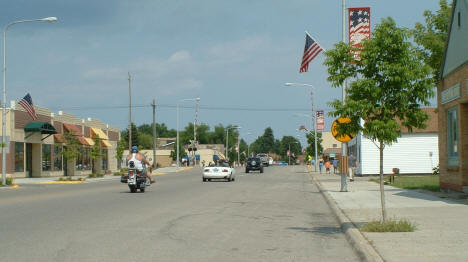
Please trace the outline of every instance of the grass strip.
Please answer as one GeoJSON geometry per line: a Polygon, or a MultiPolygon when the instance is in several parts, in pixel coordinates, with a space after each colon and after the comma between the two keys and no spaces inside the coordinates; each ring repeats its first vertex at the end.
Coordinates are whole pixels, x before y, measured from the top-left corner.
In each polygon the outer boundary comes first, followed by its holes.
{"type": "MultiPolygon", "coordinates": [[[[432,176],[395,176],[394,183],[391,184],[391,186],[404,189],[422,189],[435,192],[440,192],[439,176],[430,175],[432,176]]],[[[370,181],[374,182],[379,183],[379,178],[371,178],[370,181]]],[[[385,181],[388,182],[388,178],[385,178],[385,181]]]]}
{"type": "Polygon", "coordinates": [[[365,224],[359,229],[363,232],[412,232],[416,229],[416,225],[405,219],[397,220],[394,219],[384,222],[378,221],[373,221],[365,224]]]}

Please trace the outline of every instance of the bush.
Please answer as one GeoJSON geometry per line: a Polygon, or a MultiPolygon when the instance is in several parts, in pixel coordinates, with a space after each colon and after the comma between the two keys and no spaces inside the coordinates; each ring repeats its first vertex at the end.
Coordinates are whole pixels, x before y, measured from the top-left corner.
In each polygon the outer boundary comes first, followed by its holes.
{"type": "MultiPolygon", "coordinates": [[[[10,177],[7,177],[6,180],[6,185],[12,185],[14,181],[14,179],[10,177]]],[[[3,184],[3,179],[0,179],[0,186],[4,185],[3,184]]]]}
{"type": "Polygon", "coordinates": [[[433,175],[440,175],[439,165],[438,165],[432,169],[433,173],[433,175]]]}
{"type": "Polygon", "coordinates": [[[104,177],[104,174],[100,173],[101,174],[96,174],[96,177],[104,177]]]}
{"type": "Polygon", "coordinates": [[[120,176],[124,173],[120,172],[114,172],[114,174],[113,172],[114,176],[120,176]]]}
{"type": "Polygon", "coordinates": [[[384,223],[380,221],[373,221],[365,224],[359,229],[363,232],[412,232],[416,229],[416,225],[405,219],[403,219],[398,221],[394,219],[387,221],[384,223]]]}
{"type": "Polygon", "coordinates": [[[89,173],[88,178],[95,178],[96,176],[96,174],[92,174],[94,173],[90,174],[89,173]]]}

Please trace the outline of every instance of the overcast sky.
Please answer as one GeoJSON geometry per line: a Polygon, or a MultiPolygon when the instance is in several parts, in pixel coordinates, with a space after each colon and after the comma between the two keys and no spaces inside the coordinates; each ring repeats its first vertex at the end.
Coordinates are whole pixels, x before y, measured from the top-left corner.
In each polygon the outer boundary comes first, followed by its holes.
{"type": "MultiPolygon", "coordinates": [[[[306,29],[326,50],[341,40],[342,15],[341,0],[238,0],[234,1],[212,0],[111,0],[2,0],[0,6],[0,24],[3,29],[11,21],[52,16],[59,17],[56,24],[41,22],[18,24],[9,28],[7,35],[7,100],[19,100],[29,91],[36,106],[48,107],[55,112],[62,110],[82,118],[92,117],[124,129],[128,124],[128,71],[133,76],[132,93],[134,108],[132,117],[137,125],[152,122],[151,99],[157,99],[157,122],[166,123],[171,129],[176,127],[176,104],[181,99],[201,97],[199,121],[212,127],[217,124],[235,124],[242,126],[241,135],[250,143],[268,126],[272,126],[276,139],[286,135],[301,135],[296,129],[303,124],[310,126],[311,120],[305,117],[294,117],[294,113],[311,114],[310,90],[302,87],[284,87],[285,82],[307,83],[315,86],[315,109],[329,110],[327,103],[335,98],[341,99],[341,89],[333,89],[326,80],[328,74],[323,64],[324,56],[320,55],[311,63],[307,73],[298,73],[304,46],[306,29]]],[[[378,0],[372,1],[347,1],[348,7],[371,7],[372,27],[384,17],[392,16],[400,26],[413,27],[416,22],[422,22],[424,10],[438,10],[438,0],[378,0]]],[[[194,108],[180,108],[180,129],[195,118],[194,108]]],[[[194,106],[194,102],[182,102],[180,106],[189,107],[194,106]]],[[[325,128],[329,130],[332,119],[327,117],[325,128]]]]}

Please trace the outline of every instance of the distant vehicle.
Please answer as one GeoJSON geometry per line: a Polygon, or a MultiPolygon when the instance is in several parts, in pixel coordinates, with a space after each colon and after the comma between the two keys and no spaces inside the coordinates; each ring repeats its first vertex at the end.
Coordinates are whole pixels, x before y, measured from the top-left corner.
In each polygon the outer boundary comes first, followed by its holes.
{"type": "Polygon", "coordinates": [[[263,173],[263,166],[260,158],[256,157],[249,157],[247,161],[245,172],[248,173],[253,170],[257,170],[261,172],[259,173],[263,173]]]}
{"type": "Polygon", "coordinates": [[[271,157],[269,157],[269,165],[273,165],[273,158],[271,157]]]}
{"type": "Polygon", "coordinates": [[[256,157],[261,159],[261,164],[262,162],[263,166],[269,166],[269,156],[265,153],[260,153],[256,155],[256,157]]]}
{"type": "Polygon", "coordinates": [[[288,164],[284,161],[278,161],[277,165],[280,166],[287,166],[288,164]]]}
{"type": "Polygon", "coordinates": [[[203,182],[210,181],[213,179],[226,179],[228,183],[229,182],[231,181],[235,181],[235,169],[230,166],[229,163],[224,162],[214,166],[208,166],[203,168],[203,173],[202,178],[203,182]]]}

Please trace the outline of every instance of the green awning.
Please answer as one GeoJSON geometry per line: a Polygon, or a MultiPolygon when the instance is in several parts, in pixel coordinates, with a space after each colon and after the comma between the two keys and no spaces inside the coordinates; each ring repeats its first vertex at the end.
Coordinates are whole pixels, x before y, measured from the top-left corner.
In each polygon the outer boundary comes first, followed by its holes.
{"type": "Polygon", "coordinates": [[[29,122],[24,129],[25,132],[39,132],[42,134],[57,134],[57,132],[53,125],[47,122],[29,122]]]}

